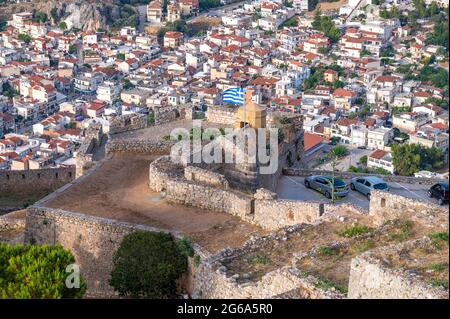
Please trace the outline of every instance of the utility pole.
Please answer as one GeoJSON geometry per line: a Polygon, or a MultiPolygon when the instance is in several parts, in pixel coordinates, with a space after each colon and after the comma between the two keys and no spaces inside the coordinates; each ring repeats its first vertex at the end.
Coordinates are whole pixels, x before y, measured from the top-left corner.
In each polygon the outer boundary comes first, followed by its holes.
{"type": "Polygon", "coordinates": [[[332,204],[334,204],[335,200],[334,191],[335,193],[334,183],[335,185],[335,173],[336,161],[336,157],[333,153],[332,162],[332,183],[331,188],[332,186],[332,192],[331,196],[332,204]]]}

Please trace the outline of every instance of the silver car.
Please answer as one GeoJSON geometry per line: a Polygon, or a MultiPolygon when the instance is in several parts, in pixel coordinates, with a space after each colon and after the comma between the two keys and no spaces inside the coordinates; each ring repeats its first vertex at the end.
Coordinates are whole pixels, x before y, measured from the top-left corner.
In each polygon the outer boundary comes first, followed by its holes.
{"type": "MultiPolygon", "coordinates": [[[[332,182],[332,176],[323,176],[315,175],[306,177],[304,182],[306,187],[314,189],[326,196],[324,197],[331,198],[333,191],[332,182]]],[[[349,192],[347,184],[342,179],[336,178],[334,180],[334,196],[339,197],[345,197],[349,192]]]]}
{"type": "Polygon", "coordinates": [[[368,200],[370,200],[370,196],[371,190],[375,189],[378,190],[384,190],[388,192],[389,188],[386,182],[380,178],[379,178],[375,176],[365,176],[363,177],[356,177],[352,179],[351,178],[350,187],[351,189],[359,192],[366,196],[368,200]]]}

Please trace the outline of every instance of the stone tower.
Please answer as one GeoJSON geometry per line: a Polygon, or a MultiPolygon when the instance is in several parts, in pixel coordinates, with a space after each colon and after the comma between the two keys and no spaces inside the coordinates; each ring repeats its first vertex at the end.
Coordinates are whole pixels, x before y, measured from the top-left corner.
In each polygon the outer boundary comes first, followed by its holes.
{"type": "Polygon", "coordinates": [[[258,105],[254,103],[252,99],[253,93],[253,89],[248,88],[245,93],[245,104],[238,109],[236,116],[235,124],[235,128],[242,128],[246,125],[253,128],[266,128],[266,117],[267,113],[266,108],[258,105]]]}

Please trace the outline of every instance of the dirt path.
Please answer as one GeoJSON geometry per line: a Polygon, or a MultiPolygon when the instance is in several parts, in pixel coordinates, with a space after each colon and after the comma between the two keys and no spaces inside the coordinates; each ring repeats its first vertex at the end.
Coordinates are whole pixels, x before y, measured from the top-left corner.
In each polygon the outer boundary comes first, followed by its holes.
{"type": "Polygon", "coordinates": [[[262,233],[260,229],[228,214],[213,212],[195,208],[171,204],[167,202],[157,193],[150,191],[148,187],[148,174],[149,164],[155,157],[142,155],[115,155],[112,159],[108,160],[95,172],[79,183],[70,188],[58,197],[47,202],[45,206],[83,213],[91,215],[173,230],[177,230],[190,236],[202,246],[211,252],[228,246],[235,247],[242,245],[252,234],[262,233]]]}

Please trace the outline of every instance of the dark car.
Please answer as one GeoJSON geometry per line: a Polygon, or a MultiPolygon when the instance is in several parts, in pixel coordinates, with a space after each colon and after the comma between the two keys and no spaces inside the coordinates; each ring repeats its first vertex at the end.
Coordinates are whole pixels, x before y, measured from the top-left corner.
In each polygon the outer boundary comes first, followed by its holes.
{"type": "Polygon", "coordinates": [[[437,199],[439,204],[442,205],[449,202],[449,183],[447,182],[442,182],[434,185],[428,190],[428,196],[431,198],[435,198],[437,199]]]}

